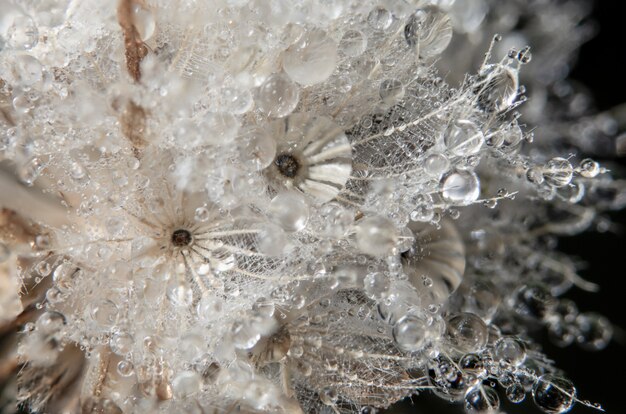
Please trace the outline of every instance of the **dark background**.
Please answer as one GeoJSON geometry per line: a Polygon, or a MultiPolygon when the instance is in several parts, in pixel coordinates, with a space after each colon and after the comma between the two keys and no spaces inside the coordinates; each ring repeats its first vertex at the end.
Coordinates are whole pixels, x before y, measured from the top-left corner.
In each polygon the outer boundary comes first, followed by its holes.
{"type": "MultiPolygon", "coordinates": [[[[600,285],[602,290],[598,293],[589,293],[573,288],[565,296],[575,301],[581,312],[593,311],[607,316],[616,327],[615,340],[604,351],[588,352],[574,346],[560,349],[543,339],[542,344],[547,355],[554,360],[557,366],[565,371],[576,386],[579,399],[601,403],[608,414],[626,414],[626,329],[626,234],[626,210],[609,214],[610,219],[622,229],[615,233],[586,232],[578,236],[560,239],[558,249],[582,259],[588,266],[579,273],[585,278],[600,285]]],[[[592,93],[598,111],[604,111],[626,102],[626,0],[596,0],[591,18],[597,25],[597,35],[582,47],[578,60],[570,76],[586,85],[592,93]]],[[[415,405],[406,400],[394,413],[429,414],[463,413],[461,406],[452,406],[427,393],[413,398],[415,405]]],[[[508,403],[501,392],[502,410],[512,414],[541,413],[531,402],[532,398],[529,394],[523,403],[516,405],[508,403]]],[[[612,168],[615,176],[626,179],[626,159],[613,157],[595,158],[602,163],[617,163],[612,168]]],[[[576,404],[570,414],[591,414],[599,411],[576,404]]]]}

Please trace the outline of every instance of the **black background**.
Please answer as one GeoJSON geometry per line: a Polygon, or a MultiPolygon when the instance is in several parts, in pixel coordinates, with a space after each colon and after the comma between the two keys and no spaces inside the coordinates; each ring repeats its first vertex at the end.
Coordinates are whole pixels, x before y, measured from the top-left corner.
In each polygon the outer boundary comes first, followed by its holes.
{"type": "MultiPolygon", "coordinates": [[[[601,285],[600,293],[587,293],[574,288],[564,295],[576,302],[581,312],[593,311],[607,316],[616,327],[615,339],[605,350],[597,352],[587,352],[575,346],[560,348],[552,345],[544,338],[542,344],[547,355],[555,360],[556,365],[565,371],[577,387],[579,399],[601,403],[608,414],[626,414],[626,321],[626,237],[626,210],[609,214],[612,221],[622,229],[615,233],[598,233],[590,231],[574,237],[564,238],[559,241],[559,250],[574,255],[588,264],[580,273],[582,277],[601,285]]],[[[572,78],[586,85],[592,93],[598,111],[604,111],[622,103],[626,103],[626,0],[596,0],[591,18],[597,25],[597,35],[582,47],[579,57],[571,73],[572,78]]],[[[400,404],[394,412],[428,414],[463,413],[462,407],[452,406],[427,393],[400,404]]],[[[507,403],[501,392],[502,410],[510,414],[541,413],[531,402],[532,397],[528,394],[525,402],[517,405],[507,403]]],[[[614,157],[596,160],[614,163],[613,175],[626,180],[626,159],[614,157]]],[[[577,404],[570,412],[574,414],[591,414],[599,411],[577,404]]]]}

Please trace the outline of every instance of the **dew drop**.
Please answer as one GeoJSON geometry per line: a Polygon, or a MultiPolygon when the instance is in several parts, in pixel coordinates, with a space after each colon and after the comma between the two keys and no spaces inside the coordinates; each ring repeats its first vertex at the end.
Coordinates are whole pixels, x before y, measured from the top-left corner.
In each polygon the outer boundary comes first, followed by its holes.
{"type": "Polygon", "coordinates": [[[444,199],[452,204],[459,205],[467,205],[477,200],[480,194],[480,186],[478,177],[474,172],[465,170],[455,170],[444,176],[441,181],[441,185],[442,195],[444,199]]]}
{"type": "Polygon", "coordinates": [[[270,116],[277,117],[283,117],[291,113],[297,106],[299,99],[299,86],[291,80],[288,76],[282,73],[270,75],[265,81],[257,90],[255,102],[260,111],[270,116]]]}
{"type": "Polygon", "coordinates": [[[457,120],[457,121],[449,125],[444,134],[444,143],[450,152],[458,156],[468,156],[478,153],[483,144],[484,140],[483,134],[475,123],[465,120],[457,120]]]}
{"type": "Polygon", "coordinates": [[[405,351],[412,352],[421,350],[427,338],[427,333],[425,321],[414,315],[405,315],[397,321],[392,330],[394,340],[399,348],[405,351]]]}
{"type": "Polygon", "coordinates": [[[306,86],[317,84],[322,82],[329,78],[335,69],[338,57],[337,46],[333,40],[323,31],[318,29],[313,29],[305,34],[295,43],[286,50],[283,55],[283,68],[292,80],[306,86]]]}
{"type": "Polygon", "coordinates": [[[382,31],[390,27],[393,20],[393,17],[390,11],[384,8],[379,6],[371,10],[367,17],[367,21],[370,27],[376,30],[382,31]]]}
{"type": "Polygon", "coordinates": [[[537,379],[533,387],[532,393],[534,401],[539,408],[546,413],[555,414],[564,413],[570,410],[574,403],[576,398],[576,390],[573,384],[568,380],[554,374],[546,374],[537,379]]]}
{"type": "Polygon", "coordinates": [[[453,34],[452,24],[448,15],[436,6],[427,6],[418,10],[410,16],[404,29],[405,40],[410,47],[414,49],[420,58],[427,59],[441,54],[449,45],[453,34]]]}
{"type": "Polygon", "coordinates": [[[386,256],[392,253],[396,245],[398,237],[398,233],[393,222],[385,218],[378,216],[364,218],[356,225],[356,240],[358,248],[364,253],[376,256],[386,256]]]}
{"type": "Polygon", "coordinates": [[[562,187],[568,185],[571,181],[573,177],[573,168],[571,164],[567,159],[556,157],[547,162],[543,171],[543,176],[547,184],[553,187],[562,187]]]}
{"type": "Polygon", "coordinates": [[[356,30],[349,30],[344,33],[339,43],[339,50],[345,55],[351,57],[357,57],[361,55],[366,50],[367,44],[367,39],[364,34],[360,31],[356,30]]]}

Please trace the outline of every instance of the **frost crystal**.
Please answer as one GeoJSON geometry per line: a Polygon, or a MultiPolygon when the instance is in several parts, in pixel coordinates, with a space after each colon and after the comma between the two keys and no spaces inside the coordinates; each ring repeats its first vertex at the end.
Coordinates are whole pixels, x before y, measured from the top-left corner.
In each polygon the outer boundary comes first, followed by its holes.
{"type": "Polygon", "coordinates": [[[0,335],[13,346],[0,366],[0,385],[16,377],[16,392],[5,397],[26,413],[229,413],[233,412],[370,413],[427,390],[472,412],[494,412],[504,397],[517,404],[528,394],[545,413],[566,413],[577,400],[577,391],[531,340],[536,328],[544,327],[557,344],[601,350],[610,342],[613,328],[606,317],[579,311],[560,295],[573,286],[593,290],[596,286],[579,278],[574,261],[553,249],[553,236],[578,233],[595,223],[599,213],[626,205],[625,186],[592,158],[594,148],[576,128],[557,135],[555,124],[571,115],[547,96],[547,87],[563,79],[562,69],[585,38],[584,27],[573,28],[585,15],[584,3],[493,1],[220,0],[203,2],[192,0],[0,0],[0,335]],[[571,32],[553,33],[535,17],[568,25],[571,32]],[[538,96],[524,106],[526,88],[538,96]],[[514,20],[535,22],[514,30],[514,20]],[[558,152],[566,144],[575,154],[558,152]]]}

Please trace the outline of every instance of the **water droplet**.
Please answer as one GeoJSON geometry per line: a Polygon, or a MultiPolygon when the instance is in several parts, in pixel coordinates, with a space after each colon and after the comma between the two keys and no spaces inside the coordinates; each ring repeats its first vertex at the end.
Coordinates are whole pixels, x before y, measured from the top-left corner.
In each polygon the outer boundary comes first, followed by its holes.
{"type": "Polygon", "coordinates": [[[488,65],[480,74],[476,90],[478,107],[483,110],[489,112],[500,112],[504,111],[510,107],[516,99],[518,91],[518,77],[517,72],[510,68],[499,65],[488,65]]]}
{"type": "Polygon", "coordinates": [[[453,34],[452,25],[449,16],[444,12],[435,6],[427,6],[418,10],[410,16],[404,29],[404,34],[406,41],[410,47],[414,49],[420,58],[427,59],[441,54],[449,45],[453,34]]]}
{"type": "Polygon", "coordinates": [[[393,20],[392,14],[386,9],[382,7],[378,6],[371,10],[367,17],[367,21],[370,27],[376,30],[384,30],[390,27],[393,20]]]}
{"type": "Polygon", "coordinates": [[[506,388],[506,395],[508,400],[514,403],[518,403],[522,402],[525,398],[525,391],[522,385],[518,383],[515,383],[506,388]]]}
{"type": "Polygon", "coordinates": [[[427,333],[425,321],[414,315],[405,315],[396,322],[392,331],[394,340],[399,348],[405,351],[412,352],[421,350],[427,339],[427,333]]]}
{"type": "Polygon", "coordinates": [[[255,101],[258,109],[270,116],[277,117],[283,117],[291,113],[297,106],[299,99],[299,87],[286,75],[282,73],[274,74],[267,78],[263,84],[258,88],[255,101]]]}
{"type": "Polygon", "coordinates": [[[448,169],[450,165],[450,161],[448,159],[444,154],[438,153],[434,153],[429,155],[424,162],[424,169],[427,174],[436,178],[440,178],[448,169]]]}
{"type": "Polygon", "coordinates": [[[594,351],[601,350],[607,347],[611,340],[613,335],[613,326],[607,318],[601,315],[593,313],[581,313],[576,319],[576,325],[578,329],[578,334],[576,338],[579,345],[584,349],[594,351]]]}
{"type": "Polygon", "coordinates": [[[249,168],[254,171],[259,171],[269,166],[276,156],[276,141],[263,129],[254,129],[242,135],[239,144],[239,157],[244,168],[249,168]]]}
{"type": "Polygon", "coordinates": [[[258,234],[257,249],[264,254],[271,256],[279,256],[283,253],[287,244],[287,237],[285,231],[277,225],[269,224],[258,234]]]}
{"type": "Polygon", "coordinates": [[[191,371],[183,371],[176,376],[172,382],[172,389],[175,396],[182,400],[183,400],[191,396],[200,391],[201,379],[198,373],[191,371]]]}
{"type": "Polygon", "coordinates": [[[133,364],[129,361],[123,360],[118,362],[117,367],[117,372],[123,377],[129,377],[134,373],[134,369],[133,364]]]}
{"type": "Polygon", "coordinates": [[[288,48],[283,54],[283,67],[285,71],[291,79],[303,85],[311,85],[320,83],[328,79],[335,69],[337,62],[337,46],[333,40],[327,36],[324,31],[318,29],[314,29],[307,32],[295,43],[288,48]]]}
{"type": "Polygon", "coordinates": [[[405,92],[404,85],[399,80],[393,79],[386,79],[381,82],[379,90],[379,94],[381,98],[385,104],[390,105],[394,104],[401,100],[404,96],[405,92]]]}
{"type": "Polygon", "coordinates": [[[486,325],[481,318],[471,313],[460,313],[458,314],[449,316],[446,320],[446,330],[445,335],[447,342],[457,350],[462,353],[479,352],[486,346],[488,337],[488,330],[486,325]]]}
{"type": "Polygon", "coordinates": [[[554,374],[545,374],[536,380],[532,392],[533,398],[536,405],[546,413],[555,414],[564,413],[570,410],[574,403],[576,398],[576,390],[573,384],[568,380],[554,374]]]}
{"type": "Polygon", "coordinates": [[[16,49],[28,50],[36,46],[39,39],[39,34],[37,26],[31,17],[25,15],[21,15],[15,17],[12,23],[7,30],[7,43],[9,47],[16,49]]]}
{"type": "Polygon", "coordinates": [[[196,307],[196,310],[199,320],[204,323],[208,323],[214,321],[218,319],[222,316],[223,307],[224,303],[222,299],[209,292],[205,292],[200,299],[196,307]]]}
{"type": "Polygon", "coordinates": [[[33,157],[19,168],[18,173],[19,178],[25,185],[32,186],[43,170],[47,165],[39,158],[33,157]]]}
{"type": "Polygon", "coordinates": [[[154,14],[152,11],[145,8],[140,5],[135,4],[133,8],[133,24],[136,29],[139,36],[141,40],[145,42],[151,38],[154,34],[156,28],[156,24],[154,14]]]}
{"type": "Polygon", "coordinates": [[[600,168],[599,164],[595,161],[588,158],[581,161],[580,166],[580,174],[585,177],[590,178],[597,176],[600,172],[600,168]]]}
{"type": "Polygon", "coordinates": [[[467,205],[477,200],[480,194],[480,187],[479,180],[474,172],[465,170],[455,170],[444,176],[441,181],[442,195],[444,199],[452,204],[459,205],[467,205]]]}
{"type": "Polygon", "coordinates": [[[388,276],[381,272],[372,272],[367,275],[364,280],[364,289],[367,295],[376,300],[383,298],[386,294],[391,284],[388,276]]]}
{"type": "Polygon", "coordinates": [[[302,194],[290,191],[280,193],[273,198],[269,207],[269,214],[274,222],[287,232],[298,232],[305,228],[309,218],[309,212],[310,208],[308,203],[302,194]]]}
{"type": "Polygon", "coordinates": [[[178,307],[186,307],[190,306],[193,300],[193,292],[191,288],[184,284],[177,283],[173,283],[168,287],[167,292],[167,296],[173,306],[178,307]]]}
{"type": "Polygon", "coordinates": [[[471,413],[489,413],[496,412],[500,406],[500,401],[497,393],[493,388],[481,385],[470,388],[465,395],[465,405],[464,403],[465,410],[471,413]]]}
{"type": "Polygon", "coordinates": [[[204,222],[208,221],[210,217],[210,213],[208,208],[204,206],[203,206],[196,208],[196,209],[194,213],[194,219],[199,222],[204,222]]]}
{"type": "Polygon", "coordinates": [[[12,69],[17,84],[24,87],[29,87],[42,80],[43,72],[43,67],[38,59],[30,55],[24,54],[15,57],[12,69]]]}
{"type": "Polygon", "coordinates": [[[344,33],[339,43],[339,48],[346,56],[353,57],[357,57],[361,55],[366,49],[367,45],[367,39],[364,34],[360,31],[356,30],[349,30],[344,33]]]}
{"type": "Polygon", "coordinates": [[[326,387],[321,391],[320,395],[320,399],[324,405],[334,405],[337,401],[339,397],[337,390],[331,387],[326,387]]]}
{"type": "Polygon", "coordinates": [[[448,127],[444,133],[444,142],[446,146],[454,155],[461,156],[468,156],[478,153],[484,141],[484,136],[476,124],[470,121],[464,120],[457,120],[448,126],[448,127]]]}
{"type": "Polygon", "coordinates": [[[133,337],[129,334],[125,332],[117,332],[112,335],[109,341],[110,349],[111,347],[112,352],[118,355],[123,356],[131,352],[133,344],[133,337]]]}
{"type": "Polygon", "coordinates": [[[506,337],[499,338],[494,345],[494,355],[496,359],[507,362],[513,366],[519,366],[526,360],[526,348],[522,341],[515,337],[505,336],[506,337]]]}
{"type": "Polygon", "coordinates": [[[562,187],[567,185],[571,182],[573,175],[573,168],[571,164],[567,159],[556,157],[547,162],[543,170],[543,176],[547,184],[551,185],[553,187],[562,187]]]}
{"type": "Polygon", "coordinates": [[[398,235],[397,230],[393,222],[385,218],[378,216],[364,218],[356,225],[356,240],[358,248],[364,253],[375,256],[386,256],[392,253],[396,246],[398,235]]]}

